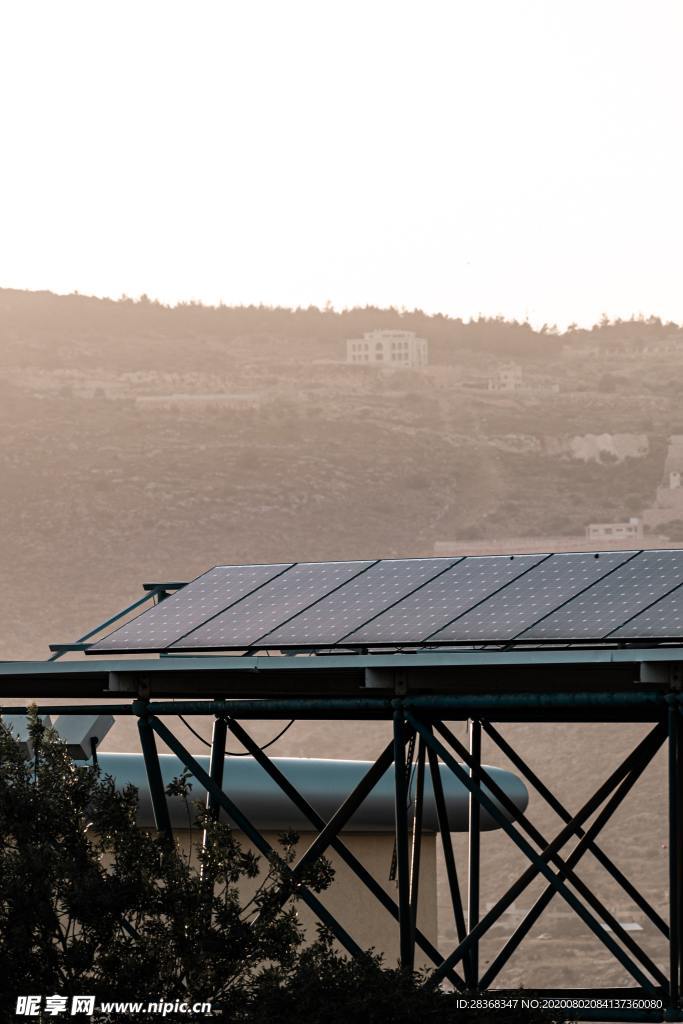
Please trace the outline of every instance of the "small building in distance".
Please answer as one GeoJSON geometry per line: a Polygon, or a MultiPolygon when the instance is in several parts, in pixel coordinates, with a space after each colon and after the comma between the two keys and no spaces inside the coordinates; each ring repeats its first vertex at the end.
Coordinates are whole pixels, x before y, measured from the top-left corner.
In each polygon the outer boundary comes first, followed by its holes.
{"type": "Polygon", "coordinates": [[[428,343],[426,339],[418,337],[414,332],[398,330],[375,330],[364,334],[362,338],[348,339],[346,343],[346,362],[353,364],[370,364],[394,367],[417,368],[426,366],[428,361],[428,343]]]}
{"type": "Polygon", "coordinates": [[[643,524],[641,518],[631,516],[627,522],[603,523],[591,523],[586,528],[586,539],[592,542],[609,543],[616,541],[628,541],[640,544],[643,537],[643,524]]]}
{"type": "Polygon", "coordinates": [[[487,386],[488,390],[508,392],[515,391],[521,389],[523,385],[522,370],[521,366],[514,364],[509,364],[499,368],[495,376],[489,377],[487,386]]]}
{"type": "Polygon", "coordinates": [[[486,386],[488,391],[501,393],[524,392],[526,396],[553,394],[559,393],[559,383],[536,379],[532,381],[524,380],[522,367],[518,364],[509,363],[499,367],[494,375],[487,378],[486,386]]]}
{"type": "Polygon", "coordinates": [[[682,548],[683,542],[670,543],[665,535],[654,533],[643,534],[641,519],[635,523],[591,524],[592,527],[630,527],[635,533],[605,533],[596,537],[588,535],[590,527],[585,528],[584,535],[561,535],[502,537],[489,539],[438,541],[434,544],[433,553],[437,557],[452,556],[534,553],[547,554],[553,552],[573,552],[602,550],[647,549],[667,547],[682,548]]]}

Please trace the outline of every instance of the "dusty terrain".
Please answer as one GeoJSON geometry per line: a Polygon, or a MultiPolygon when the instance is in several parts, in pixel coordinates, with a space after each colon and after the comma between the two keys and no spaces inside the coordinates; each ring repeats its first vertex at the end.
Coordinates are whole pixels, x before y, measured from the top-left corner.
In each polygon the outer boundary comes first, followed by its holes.
{"type": "MultiPolygon", "coordinates": [[[[164,309],[148,302],[100,303],[96,300],[0,291],[0,563],[3,575],[0,658],[44,658],[49,642],[71,640],[134,598],[145,580],[190,579],[213,563],[425,555],[442,539],[500,540],[508,536],[581,534],[587,524],[639,516],[661,481],[668,438],[683,431],[679,397],[683,364],[681,332],[670,325],[642,321],[560,336],[496,322],[475,325],[390,311],[354,311],[346,317],[319,311],[164,309]],[[344,337],[398,324],[430,340],[429,370],[384,370],[344,365],[344,337]],[[526,388],[512,394],[487,391],[487,379],[510,361],[522,367],[526,388]],[[601,454],[583,441],[590,434],[623,439],[601,454]]],[[[575,809],[644,732],[641,728],[608,726],[509,726],[505,732],[568,805],[575,809]]],[[[500,981],[527,985],[617,983],[627,978],[600,945],[556,898],[500,981]]],[[[663,832],[663,771],[660,759],[650,768],[605,834],[604,848],[661,911],[666,903],[666,837],[663,832]]],[[[383,726],[343,727],[297,723],[276,748],[281,755],[372,758],[387,737],[383,726]]],[[[587,858],[582,873],[621,921],[643,928],[633,935],[664,966],[656,932],[587,858]]],[[[503,837],[484,837],[484,905],[513,878],[522,862],[503,837]]],[[[533,901],[531,891],[520,898],[483,947],[483,964],[533,901]]],[[[129,723],[118,725],[106,743],[110,749],[135,749],[129,723]]],[[[558,821],[533,797],[529,813],[551,835],[558,821]]],[[[442,885],[440,928],[444,950],[454,936],[442,885]]],[[[266,740],[276,728],[264,722],[253,733],[266,740]]],[[[491,763],[506,761],[486,748],[491,763]]]]}

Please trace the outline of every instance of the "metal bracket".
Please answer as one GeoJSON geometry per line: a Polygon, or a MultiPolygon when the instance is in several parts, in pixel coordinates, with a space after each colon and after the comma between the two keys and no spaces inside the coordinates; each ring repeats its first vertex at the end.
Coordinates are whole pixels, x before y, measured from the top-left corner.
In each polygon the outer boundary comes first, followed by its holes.
{"type": "Polygon", "coordinates": [[[408,689],[408,672],[405,670],[400,670],[381,668],[377,669],[373,668],[365,668],[364,673],[364,687],[367,689],[380,689],[392,691],[397,696],[403,696],[407,695],[408,689]]]}
{"type": "Polygon", "coordinates": [[[408,691],[408,673],[404,670],[398,670],[393,673],[394,677],[394,691],[397,696],[405,696],[408,691]]]}
{"type": "Polygon", "coordinates": [[[147,673],[125,672],[109,672],[107,692],[114,693],[120,693],[128,695],[136,695],[139,699],[146,700],[151,696],[151,676],[147,673]]]}
{"type": "Polygon", "coordinates": [[[683,665],[679,662],[640,662],[640,682],[648,684],[666,684],[671,690],[680,691],[683,686],[683,665]]]}

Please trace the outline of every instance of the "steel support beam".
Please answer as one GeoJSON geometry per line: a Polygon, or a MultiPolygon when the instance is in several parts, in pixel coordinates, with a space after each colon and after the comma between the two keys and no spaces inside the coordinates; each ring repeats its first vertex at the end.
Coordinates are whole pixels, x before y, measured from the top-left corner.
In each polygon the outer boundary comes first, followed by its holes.
{"type": "MultiPolygon", "coordinates": [[[[224,772],[226,743],[228,728],[227,719],[219,714],[215,719],[212,734],[209,773],[212,780],[218,788],[222,788],[224,772]]],[[[213,793],[207,793],[206,804],[207,811],[215,820],[218,816],[219,807],[213,793]]]]}
{"type": "MultiPolygon", "coordinates": [[[[483,722],[481,727],[511,762],[521,775],[566,824],[572,820],[572,815],[519,754],[491,723],[483,722]]],[[[669,927],[662,917],[643,896],[640,892],[596,842],[592,841],[589,845],[589,850],[592,854],[622,888],[627,895],[665,937],[669,939],[669,927]]],[[[584,829],[579,829],[577,835],[581,836],[585,834],[584,829]]]]}
{"type": "Polygon", "coordinates": [[[432,747],[427,747],[427,751],[440,835],[452,907],[454,923],[459,942],[463,941],[467,933],[462,899],[457,872],[452,840],[438,759],[432,747]]]}
{"type": "MultiPolygon", "coordinates": [[[[308,819],[314,827],[320,831],[325,827],[326,823],[302,795],[236,720],[230,718],[229,725],[231,734],[241,743],[292,802],[308,819]]],[[[338,836],[330,840],[330,846],[344,861],[365,886],[395,919],[399,921],[399,909],[396,903],[342,841],[338,836]]],[[[440,965],[444,958],[422,932],[416,926],[415,931],[415,941],[436,966],[440,965]]],[[[463,989],[465,984],[455,972],[450,972],[447,976],[456,988],[463,989]]]]}
{"type": "Polygon", "coordinates": [[[394,713],[393,720],[394,737],[393,742],[393,751],[395,794],[395,837],[397,857],[397,882],[398,890],[400,965],[403,969],[412,970],[413,966],[411,935],[411,910],[410,897],[408,813],[408,791],[406,773],[405,748],[407,733],[402,710],[397,709],[394,713]]]}
{"type": "MultiPolygon", "coordinates": [[[[301,881],[305,869],[331,847],[399,924],[402,965],[412,967],[417,945],[436,963],[433,982],[445,977],[462,989],[464,985],[454,966],[462,960],[468,985],[478,978],[469,965],[481,938],[520,891],[541,875],[547,886],[507,944],[477,980],[487,989],[555,893],[563,898],[635,980],[638,989],[622,990],[632,996],[665,998],[667,1020],[682,1020],[683,886],[683,698],[647,676],[648,687],[634,675],[632,689],[622,686],[611,670],[617,663],[630,664],[631,651],[473,652],[394,654],[391,664],[385,654],[307,658],[170,658],[132,662],[67,662],[50,663],[48,673],[24,663],[13,676],[5,670],[9,695],[22,679],[21,694],[43,693],[55,698],[75,692],[81,704],[42,706],[41,713],[136,715],[157,828],[166,836],[172,833],[155,737],[160,736],[207,790],[207,809],[223,808],[265,856],[274,855],[271,847],[222,790],[220,740],[215,728],[209,772],[204,771],[156,716],[180,714],[234,716],[244,719],[394,720],[395,736],[365,778],[329,821],[325,823],[268,758],[269,773],[319,832],[290,873],[283,894],[300,885],[302,898],[354,957],[364,953],[301,881]],[[571,813],[488,721],[661,722],[669,711],[668,731],[654,730],[575,815],[571,813]],[[667,923],[596,842],[601,829],[625,798],[664,737],[668,737],[669,880],[670,902],[667,923]],[[397,855],[401,856],[398,902],[392,899],[342,842],[339,833],[395,758],[397,855]],[[427,757],[458,942],[446,958],[418,930],[421,807],[427,757]],[[469,750],[448,732],[442,719],[474,719],[509,758],[516,769],[562,819],[563,829],[549,841],[497,793],[495,783],[481,767],[476,735],[471,727],[469,750]],[[574,872],[589,851],[669,942],[669,967],[666,977],[574,872]],[[478,914],[477,870],[481,807],[529,859],[530,865],[490,912],[478,914]],[[470,794],[470,846],[468,889],[471,928],[467,932],[439,767],[439,756],[470,794]],[[408,696],[392,697],[390,687],[366,693],[336,683],[369,670],[392,674],[394,666],[407,674],[408,696]],[[550,673],[570,659],[579,681],[583,667],[604,665],[605,680],[585,674],[582,691],[571,691],[571,678],[565,673],[557,683],[563,690],[541,690],[539,668],[550,673]],[[122,703],[90,704],[80,694],[91,691],[106,672],[121,673],[122,703]],[[419,735],[412,844],[405,742],[415,727],[419,735]],[[212,682],[202,700],[182,698],[184,680],[201,669],[212,682]],[[133,701],[125,693],[152,678],[155,692],[181,695],[181,700],[133,701]],[[436,670],[455,673],[457,691],[418,693],[413,687],[430,686],[436,670]],[[510,687],[507,691],[488,692],[488,677],[478,670],[487,663],[500,674],[504,664],[510,687]],[[240,694],[253,678],[255,686],[245,700],[212,698],[211,693],[240,694]],[[532,692],[524,691],[525,669],[534,668],[532,692]],[[560,855],[566,840],[575,837],[578,843],[568,855],[560,855]],[[301,695],[329,692],[330,697],[301,695]]],[[[662,650],[635,651],[632,662],[672,662],[675,654],[662,650]]],[[[576,990],[587,996],[602,996],[612,989],[576,990]]],[[[639,1011],[620,1011],[619,1020],[636,1020],[639,1011]]],[[[258,748],[249,737],[245,747],[258,760],[258,748]]],[[[84,646],[92,632],[71,647],[84,646]]]]}
{"type": "Polygon", "coordinates": [[[670,929],[669,962],[670,978],[669,995],[672,1008],[680,1006],[681,966],[681,899],[683,895],[681,887],[681,754],[680,744],[681,734],[679,710],[671,704],[668,713],[668,792],[669,814],[669,923],[670,929]]]}
{"type": "MultiPolygon", "coordinates": [[[[227,719],[222,715],[217,715],[214,720],[211,746],[209,772],[211,779],[219,789],[223,789],[223,782],[227,733],[227,719]]],[[[218,819],[219,807],[213,794],[207,792],[206,801],[206,810],[210,819],[214,821],[218,819]]],[[[204,829],[202,844],[205,852],[209,843],[208,830],[204,829]]]]}
{"type": "Polygon", "coordinates": [[[417,929],[418,906],[420,875],[424,798],[425,762],[425,749],[424,740],[420,737],[418,743],[415,793],[409,887],[410,893],[411,927],[411,941],[413,961],[414,957],[416,933],[417,929]]]}
{"type": "MultiPolygon", "coordinates": [[[[408,711],[407,719],[468,790],[477,794],[482,806],[527,857],[531,865],[468,935],[432,975],[428,983],[435,986],[443,977],[446,969],[460,961],[470,948],[538,874],[542,874],[590,929],[610,951],[640,986],[650,994],[656,997],[657,991],[651,982],[630,959],[583,905],[549,867],[547,862],[576,830],[597,808],[630,768],[631,755],[624,764],[607,780],[584,806],[571,824],[565,827],[542,854],[538,854],[487,793],[471,779],[469,774],[415,716],[408,711]]],[[[490,783],[482,772],[484,784],[490,789],[490,783]]]]}
{"type": "Polygon", "coordinates": [[[138,728],[142,750],[150,791],[156,828],[168,838],[171,839],[173,834],[166,798],[165,788],[162,776],[154,732],[148,715],[144,715],[138,719],[138,728]]]}
{"type": "Polygon", "coordinates": [[[284,875],[295,885],[298,897],[307,904],[316,916],[332,933],[340,943],[352,956],[361,959],[365,956],[364,952],[314,894],[299,882],[293,869],[286,864],[264,837],[226,794],[218,788],[210,776],[182,745],[167,726],[161,720],[150,716],[149,724],[194,776],[197,780],[214,798],[218,806],[224,809],[240,830],[268,860],[274,859],[279,863],[284,875]]]}
{"type": "MultiPolygon", "coordinates": [[[[602,830],[641,776],[643,771],[658,749],[659,745],[655,748],[651,748],[644,754],[642,762],[634,767],[628,775],[624,778],[589,828],[583,833],[582,837],[567,859],[560,867],[558,874],[559,879],[566,879],[571,871],[578,863],[589,848],[593,837],[602,830]]],[[[548,886],[525,917],[488,969],[482,980],[482,987],[486,988],[492,982],[546,908],[555,894],[553,887],[548,886]]],[[[603,908],[602,915],[605,922],[650,973],[661,986],[666,987],[667,979],[659,969],[624,930],[610,913],[603,908]]],[[[589,903],[600,912],[601,905],[595,898],[589,903]]]]}
{"type": "MultiPolygon", "coordinates": [[[[481,807],[474,790],[470,790],[468,818],[468,932],[472,933],[479,921],[480,901],[480,846],[481,842],[480,815],[481,807]]],[[[471,720],[469,724],[470,752],[469,774],[476,786],[480,786],[481,782],[480,770],[481,766],[481,723],[477,720],[471,720]]],[[[478,988],[479,968],[479,942],[474,940],[468,953],[470,982],[472,988],[478,988]]]]}
{"type": "MultiPolygon", "coordinates": [[[[609,802],[566,861],[556,851],[549,860],[560,868],[558,877],[569,881],[592,909],[601,916],[604,922],[660,984],[667,985],[666,977],[598,898],[589,886],[574,873],[573,868],[585,851],[592,837],[598,834],[613,812],[630,790],[665,739],[664,729],[656,729],[635,748],[639,752],[633,760],[626,776],[612,800],[619,796],[613,805],[609,802]]],[[[518,811],[515,805],[489,774],[481,771],[480,758],[475,764],[473,759],[443,723],[437,723],[436,727],[459,755],[463,757],[471,772],[476,768],[478,779],[483,781],[490,793],[515,821],[525,834],[543,851],[549,849],[550,843],[529,820],[525,813],[518,811]]],[[[539,901],[540,906],[538,912],[535,906],[529,914],[539,916],[554,894],[551,886],[539,901]]],[[[532,917],[531,924],[537,918],[532,917]]]]}

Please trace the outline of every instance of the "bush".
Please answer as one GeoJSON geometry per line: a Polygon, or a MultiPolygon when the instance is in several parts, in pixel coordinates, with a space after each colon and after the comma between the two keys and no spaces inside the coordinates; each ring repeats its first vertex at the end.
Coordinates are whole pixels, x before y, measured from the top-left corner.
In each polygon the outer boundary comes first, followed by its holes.
{"type": "Polygon", "coordinates": [[[233,1019],[241,1024],[254,1024],[258,1021],[282,1024],[316,1024],[324,1020],[325,1024],[460,1024],[506,1024],[523,1021],[527,1024],[558,1024],[568,1018],[553,1013],[515,1008],[495,1010],[469,1009],[458,1006],[459,994],[437,988],[424,987],[424,976],[399,970],[383,969],[380,957],[370,956],[365,961],[353,961],[335,952],[329,935],[322,931],[318,943],[302,951],[293,968],[284,976],[277,970],[266,971],[252,983],[242,1014],[233,1019]]]}

